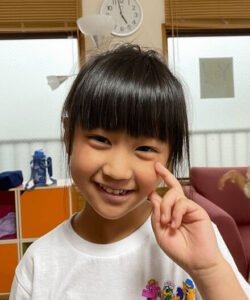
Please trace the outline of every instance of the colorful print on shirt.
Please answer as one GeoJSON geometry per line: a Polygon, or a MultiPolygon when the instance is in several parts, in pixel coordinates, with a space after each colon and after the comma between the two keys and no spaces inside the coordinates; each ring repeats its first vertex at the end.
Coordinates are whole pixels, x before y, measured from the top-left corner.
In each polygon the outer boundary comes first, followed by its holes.
{"type": "Polygon", "coordinates": [[[146,286],[142,291],[142,296],[146,298],[148,299],[146,300],[158,300],[156,299],[165,300],[194,300],[195,298],[195,287],[193,282],[191,279],[187,279],[182,283],[182,287],[178,286],[177,288],[175,285],[172,281],[166,281],[161,289],[158,283],[155,279],[150,279],[146,285],[146,286]]]}

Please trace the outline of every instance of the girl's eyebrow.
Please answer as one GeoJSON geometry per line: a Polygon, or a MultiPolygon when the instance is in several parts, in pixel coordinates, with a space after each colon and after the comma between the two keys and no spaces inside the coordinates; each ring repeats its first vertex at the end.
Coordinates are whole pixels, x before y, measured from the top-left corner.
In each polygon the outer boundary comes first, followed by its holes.
{"type": "Polygon", "coordinates": [[[160,144],[163,145],[168,143],[166,142],[164,142],[156,138],[152,137],[138,137],[140,138],[135,138],[135,141],[136,139],[139,143],[143,143],[158,144],[156,145],[160,144]]]}

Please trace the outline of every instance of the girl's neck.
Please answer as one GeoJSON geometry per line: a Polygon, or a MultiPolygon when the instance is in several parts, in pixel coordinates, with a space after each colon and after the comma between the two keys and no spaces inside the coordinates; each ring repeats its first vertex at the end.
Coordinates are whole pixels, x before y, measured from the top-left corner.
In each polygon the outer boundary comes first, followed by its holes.
{"type": "Polygon", "coordinates": [[[115,220],[109,220],[105,219],[99,215],[87,204],[84,210],[75,216],[72,220],[72,225],[77,234],[86,240],[93,243],[102,244],[106,244],[115,242],[120,240],[128,236],[138,229],[148,218],[151,214],[152,208],[151,204],[147,201],[146,201],[138,207],[127,215],[119,219],[115,220]]]}

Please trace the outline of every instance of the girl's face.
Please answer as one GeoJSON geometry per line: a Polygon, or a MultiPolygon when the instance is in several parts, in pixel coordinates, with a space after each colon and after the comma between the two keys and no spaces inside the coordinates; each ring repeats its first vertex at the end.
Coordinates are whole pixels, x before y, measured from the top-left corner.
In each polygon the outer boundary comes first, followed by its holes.
{"type": "Polygon", "coordinates": [[[70,163],[72,178],[86,200],[87,204],[99,215],[106,219],[112,220],[116,220],[127,215],[144,202],[148,195],[156,188],[160,181],[155,171],[154,164],[158,161],[165,165],[168,159],[169,151],[168,144],[162,142],[157,139],[144,137],[134,138],[123,132],[111,132],[100,129],[92,130],[84,130],[77,128],[75,133],[70,163]]]}

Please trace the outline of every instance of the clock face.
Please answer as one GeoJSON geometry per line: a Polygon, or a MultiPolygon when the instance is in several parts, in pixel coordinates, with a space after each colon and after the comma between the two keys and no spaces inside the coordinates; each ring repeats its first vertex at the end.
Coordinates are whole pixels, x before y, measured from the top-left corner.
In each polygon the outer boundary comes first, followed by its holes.
{"type": "Polygon", "coordinates": [[[131,34],[135,32],[140,26],[142,22],[143,17],[142,13],[142,9],[140,5],[137,0],[104,0],[101,9],[100,13],[106,15],[112,16],[115,22],[115,26],[112,32],[113,35],[122,36],[126,36],[131,34]]]}

